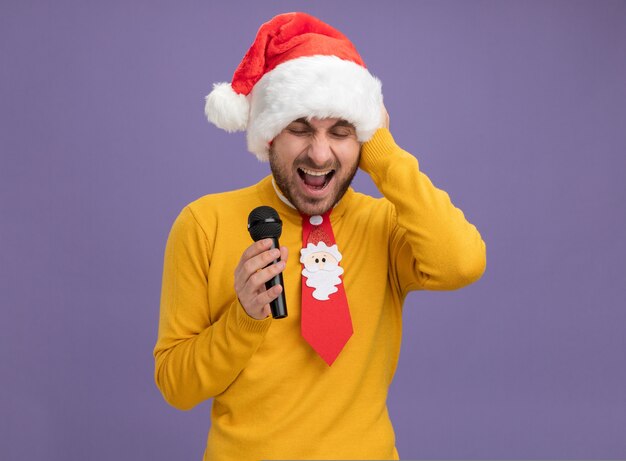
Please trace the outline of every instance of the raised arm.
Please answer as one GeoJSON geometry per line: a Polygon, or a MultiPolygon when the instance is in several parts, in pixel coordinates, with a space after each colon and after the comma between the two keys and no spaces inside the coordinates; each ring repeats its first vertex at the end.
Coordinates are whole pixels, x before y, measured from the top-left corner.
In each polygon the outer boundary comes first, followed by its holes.
{"type": "Polygon", "coordinates": [[[413,289],[450,290],[460,288],[479,279],[485,270],[486,262],[486,247],[476,227],[466,220],[462,211],[453,205],[447,193],[435,187],[427,176],[420,171],[418,160],[396,144],[389,130],[384,127],[379,129],[371,140],[362,146],[360,167],[369,174],[380,191],[393,206],[391,218],[392,234],[390,245],[391,267],[403,293],[413,289]]]}

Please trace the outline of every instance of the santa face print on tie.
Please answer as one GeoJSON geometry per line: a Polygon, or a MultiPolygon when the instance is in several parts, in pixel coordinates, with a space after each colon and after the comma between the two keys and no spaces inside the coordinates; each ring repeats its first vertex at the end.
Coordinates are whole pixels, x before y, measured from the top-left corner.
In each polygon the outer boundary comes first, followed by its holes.
{"type": "Polygon", "coordinates": [[[338,249],[336,244],[329,246],[324,241],[320,241],[316,244],[308,243],[306,248],[301,249],[301,254],[300,261],[304,266],[302,270],[302,274],[306,279],[306,285],[314,289],[312,296],[316,299],[322,301],[328,300],[330,295],[338,291],[337,286],[342,283],[340,276],[344,273],[343,268],[339,266],[342,256],[338,249]]]}

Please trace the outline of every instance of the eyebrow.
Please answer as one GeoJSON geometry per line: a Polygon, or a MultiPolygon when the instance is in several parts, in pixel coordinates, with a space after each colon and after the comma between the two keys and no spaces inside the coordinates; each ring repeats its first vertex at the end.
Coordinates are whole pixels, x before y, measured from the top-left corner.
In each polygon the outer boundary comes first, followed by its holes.
{"type": "MultiPolygon", "coordinates": [[[[343,127],[353,128],[356,129],[356,127],[351,123],[346,120],[342,119],[340,119],[334,124],[330,128],[338,127],[342,126],[343,127]]],[[[305,125],[310,128],[314,128],[312,126],[306,118],[300,118],[295,120],[291,123],[300,123],[305,124],[305,125]]]]}

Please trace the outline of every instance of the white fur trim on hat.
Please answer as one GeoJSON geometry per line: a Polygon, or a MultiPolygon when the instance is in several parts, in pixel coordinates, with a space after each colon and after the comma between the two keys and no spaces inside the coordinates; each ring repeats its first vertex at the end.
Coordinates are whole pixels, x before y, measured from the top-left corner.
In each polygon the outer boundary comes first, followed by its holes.
{"type": "Polygon", "coordinates": [[[245,95],[236,93],[233,89],[230,83],[215,83],[213,89],[205,98],[205,114],[209,121],[228,132],[245,131],[248,123],[248,116],[250,108],[248,99],[245,95]]]}
{"type": "Polygon", "coordinates": [[[247,134],[248,150],[264,161],[268,160],[269,143],[291,122],[300,118],[341,118],[353,124],[356,128],[357,139],[361,142],[369,140],[381,125],[382,119],[381,105],[383,101],[380,81],[369,73],[367,69],[353,62],[341,59],[335,56],[316,55],[289,60],[279,65],[260,79],[253,88],[251,94],[247,134]]]}

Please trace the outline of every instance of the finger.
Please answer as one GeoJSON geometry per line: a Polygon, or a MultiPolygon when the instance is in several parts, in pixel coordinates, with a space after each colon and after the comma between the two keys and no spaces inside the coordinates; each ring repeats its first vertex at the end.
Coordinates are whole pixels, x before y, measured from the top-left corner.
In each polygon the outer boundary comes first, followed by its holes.
{"type": "Polygon", "coordinates": [[[263,239],[253,243],[247,248],[242,255],[240,261],[244,262],[254,257],[271,248],[273,243],[271,239],[263,239]]]}
{"type": "Polygon", "coordinates": [[[249,278],[247,285],[251,291],[255,292],[261,290],[266,282],[270,280],[275,276],[284,270],[285,266],[285,261],[279,261],[278,263],[272,264],[265,268],[257,271],[249,278]]]}
{"type": "Polygon", "coordinates": [[[284,270],[285,264],[282,260],[277,263],[269,266],[253,274],[238,294],[240,302],[248,314],[257,319],[262,319],[268,316],[271,311],[269,304],[279,296],[283,289],[279,284],[267,290],[265,288],[265,283],[271,279],[277,274],[284,270]]]}
{"type": "Polygon", "coordinates": [[[244,266],[249,259],[269,249],[272,245],[271,239],[263,239],[255,242],[245,249],[235,269],[235,289],[239,292],[250,276],[249,270],[246,270],[244,266]]]}
{"type": "MultiPolygon", "coordinates": [[[[260,242],[256,242],[245,250],[235,270],[235,278],[239,280],[241,283],[245,283],[249,279],[250,275],[278,258],[280,253],[278,249],[265,250],[257,253],[258,249],[263,247],[263,245],[255,245],[260,242]],[[269,254],[263,255],[269,251],[269,254]]],[[[271,240],[265,240],[272,245],[271,240]]]]}
{"type": "Polygon", "coordinates": [[[280,250],[273,248],[255,256],[250,259],[243,264],[243,272],[248,278],[255,273],[256,273],[280,258],[280,250]]]}
{"type": "Polygon", "coordinates": [[[279,296],[282,291],[282,285],[276,285],[270,289],[262,292],[254,299],[254,304],[262,306],[264,311],[267,306],[267,311],[269,315],[270,309],[269,304],[279,296]]]}
{"type": "Polygon", "coordinates": [[[275,264],[271,264],[262,269],[259,269],[251,274],[245,275],[243,272],[235,274],[235,290],[243,304],[247,307],[251,305],[251,301],[260,293],[265,291],[265,283],[267,282],[285,269],[285,262],[279,261],[275,264]]]}
{"type": "Polygon", "coordinates": [[[280,259],[285,262],[287,262],[288,258],[288,248],[284,246],[281,246],[280,249],[280,259]]]}
{"type": "Polygon", "coordinates": [[[264,304],[266,305],[260,307],[260,308],[256,307],[253,309],[249,309],[244,306],[244,308],[249,316],[257,320],[262,320],[268,317],[271,313],[271,309],[269,304],[264,304]]]}
{"type": "Polygon", "coordinates": [[[388,112],[385,107],[384,102],[381,106],[381,127],[383,127],[389,129],[390,124],[390,120],[388,112]]]}
{"type": "Polygon", "coordinates": [[[264,305],[261,311],[262,318],[265,318],[271,315],[271,308],[269,304],[265,304],[267,305],[264,305]]]}

